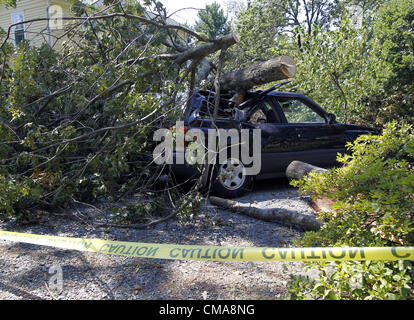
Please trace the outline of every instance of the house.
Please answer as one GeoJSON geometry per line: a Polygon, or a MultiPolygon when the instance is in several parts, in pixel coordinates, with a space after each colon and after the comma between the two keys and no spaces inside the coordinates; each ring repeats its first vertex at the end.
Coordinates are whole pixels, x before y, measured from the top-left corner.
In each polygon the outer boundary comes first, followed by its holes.
{"type": "MultiPolygon", "coordinates": [[[[71,17],[71,5],[69,1],[65,0],[17,0],[16,8],[7,7],[3,4],[0,4],[0,30],[2,29],[7,33],[11,25],[14,25],[10,31],[9,41],[15,45],[24,40],[29,40],[32,45],[39,46],[43,43],[47,43],[55,49],[59,50],[66,38],[63,28],[66,23],[71,23],[67,20],[58,20],[59,17],[71,17]],[[23,21],[27,22],[23,24],[16,24],[23,21]],[[38,21],[35,19],[41,19],[38,21]]],[[[104,5],[102,0],[83,0],[84,2],[98,6],[104,5]]],[[[185,39],[185,33],[179,30],[178,35],[185,39]]],[[[171,19],[167,19],[169,24],[179,24],[171,19]]],[[[146,13],[147,17],[151,18],[153,14],[146,13]]]]}
{"type": "MultiPolygon", "coordinates": [[[[71,5],[69,1],[65,0],[17,0],[16,8],[6,7],[4,4],[0,4],[0,28],[7,33],[10,26],[19,22],[40,19],[52,19],[48,21],[44,20],[31,22],[14,26],[10,31],[10,41],[15,45],[26,39],[30,41],[32,45],[38,46],[45,42],[56,49],[60,48],[62,43],[65,39],[63,27],[67,21],[57,19],[60,17],[71,17],[71,5]]],[[[85,2],[94,3],[99,1],[84,0],[85,2]]]]}
{"type": "MultiPolygon", "coordinates": [[[[7,34],[10,25],[25,21],[40,19],[55,18],[66,16],[71,16],[70,9],[70,5],[69,1],[63,0],[17,0],[16,8],[7,8],[2,4],[0,7],[0,26],[7,34]]],[[[49,21],[43,20],[17,25],[11,28],[10,37],[10,41],[15,45],[26,39],[30,41],[32,45],[38,46],[45,42],[54,47],[59,47],[63,39],[57,40],[63,33],[62,29],[64,21],[55,19],[49,21]]]]}

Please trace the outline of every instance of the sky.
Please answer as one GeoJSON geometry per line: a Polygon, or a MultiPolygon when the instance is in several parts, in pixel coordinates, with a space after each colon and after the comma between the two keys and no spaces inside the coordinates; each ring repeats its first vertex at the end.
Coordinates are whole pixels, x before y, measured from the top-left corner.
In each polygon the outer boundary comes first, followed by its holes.
{"type": "MultiPolygon", "coordinates": [[[[171,14],[180,9],[185,8],[194,8],[196,9],[188,9],[180,11],[170,17],[174,20],[181,23],[187,22],[187,23],[192,26],[197,18],[197,14],[198,10],[194,10],[197,9],[204,9],[206,4],[210,4],[216,2],[213,0],[161,0],[167,9],[168,14],[171,14]]],[[[219,3],[224,7],[223,1],[215,0],[219,3]]]]}

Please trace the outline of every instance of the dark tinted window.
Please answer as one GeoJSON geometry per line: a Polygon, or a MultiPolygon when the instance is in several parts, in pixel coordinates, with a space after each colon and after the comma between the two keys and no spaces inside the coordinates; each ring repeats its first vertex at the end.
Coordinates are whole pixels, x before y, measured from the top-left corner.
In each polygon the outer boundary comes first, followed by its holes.
{"type": "Polygon", "coordinates": [[[286,118],[288,123],[324,123],[325,119],[313,110],[303,102],[301,100],[292,98],[278,98],[279,103],[286,118]]]}

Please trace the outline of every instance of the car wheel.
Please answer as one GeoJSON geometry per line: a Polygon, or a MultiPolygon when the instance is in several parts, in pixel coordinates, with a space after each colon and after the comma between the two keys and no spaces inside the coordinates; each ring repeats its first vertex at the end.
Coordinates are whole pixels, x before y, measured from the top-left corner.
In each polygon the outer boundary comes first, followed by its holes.
{"type": "Polygon", "coordinates": [[[245,175],[245,168],[242,162],[237,159],[230,158],[224,163],[216,166],[214,175],[213,176],[213,181],[212,187],[213,193],[221,197],[228,198],[240,197],[250,191],[252,187],[253,183],[253,177],[251,176],[245,175]]]}

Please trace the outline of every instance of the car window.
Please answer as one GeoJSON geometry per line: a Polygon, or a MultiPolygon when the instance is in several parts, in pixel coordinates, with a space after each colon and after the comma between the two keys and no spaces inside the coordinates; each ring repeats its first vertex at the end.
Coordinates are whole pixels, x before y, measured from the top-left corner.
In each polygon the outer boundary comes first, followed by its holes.
{"type": "Polygon", "coordinates": [[[279,98],[278,100],[281,107],[284,113],[288,123],[324,123],[325,119],[300,100],[291,98],[279,98]]]}

